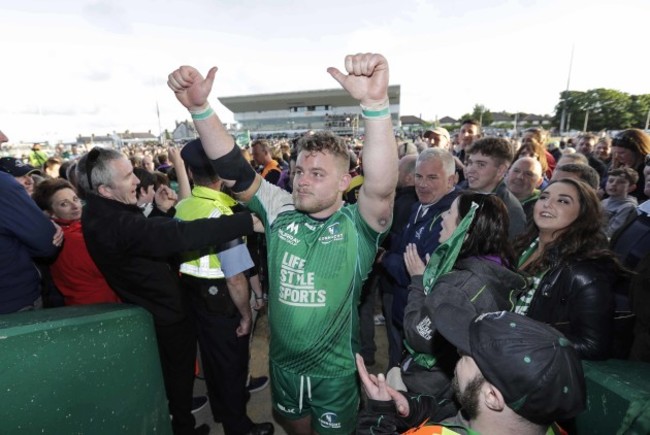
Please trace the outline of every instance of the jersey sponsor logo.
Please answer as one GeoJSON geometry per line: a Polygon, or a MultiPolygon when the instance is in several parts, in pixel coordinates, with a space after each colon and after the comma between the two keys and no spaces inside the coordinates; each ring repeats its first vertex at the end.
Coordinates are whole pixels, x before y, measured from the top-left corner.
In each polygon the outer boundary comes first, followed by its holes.
{"type": "Polygon", "coordinates": [[[294,236],[297,235],[299,228],[299,224],[295,223],[297,222],[291,222],[286,228],[286,230],[292,233],[293,233],[294,236]]]}
{"type": "Polygon", "coordinates": [[[426,340],[431,340],[432,336],[431,319],[427,316],[419,322],[416,327],[418,334],[426,340]]]}
{"type": "Polygon", "coordinates": [[[285,413],[290,414],[296,414],[296,409],[294,408],[288,408],[279,403],[277,405],[279,410],[280,410],[285,413]]]}
{"type": "Polygon", "coordinates": [[[320,425],[325,428],[337,429],[341,429],[341,424],[338,420],[337,414],[332,412],[325,412],[320,416],[319,421],[320,425]]]}
{"type": "Polygon", "coordinates": [[[319,242],[322,244],[328,244],[335,241],[341,241],[345,238],[341,230],[340,225],[338,222],[332,224],[326,228],[326,235],[319,237],[319,242]]]}
{"type": "Polygon", "coordinates": [[[316,226],[313,225],[308,223],[304,223],[305,227],[306,227],[312,231],[315,231],[316,230],[316,226]]]}
{"type": "Polygon", "coordinates": [[[305,266],[305,260],[293,254],[285,252],[282,259],[280,271],[280,281],[278,297],[279,302],[289,305],[295,306],[312,307],[325,307],[326,303],[326,291],[322,289],[316,289],[314,272],[307,272],[304,270],[305,266]]]}
{"type": "Polygon", "coordinates": [[[421,239],[422,233],[424,231],[424,227],[421,227],[416,231],[415,236],[416,239],[419,240],[421,239]]]}
{"type": "Polygon", "coordinates": [[[295,246],[300,243],[300,239],[296,237],[299,230],[299,224],[295,222],[292,222],[283,229],[279,229],[278,234],[279,238],[293,246],[295,246]]]}

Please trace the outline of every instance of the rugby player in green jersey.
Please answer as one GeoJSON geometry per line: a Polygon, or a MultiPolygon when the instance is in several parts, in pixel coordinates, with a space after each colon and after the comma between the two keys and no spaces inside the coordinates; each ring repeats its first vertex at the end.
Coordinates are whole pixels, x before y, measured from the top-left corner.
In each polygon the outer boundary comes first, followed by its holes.
{"type": "Polygon", "coordinates": [[[269,278],[270,370],[274,411],[281,416],[288,433],[354,433],[359,399],[359,383],[356,372],[354,355],[358,348],[358,306],[360,289],[371,268],[378,246],[391,224],[393,202],[397,179],[397,151],[394,139],[388,95],[389,66],[382,55],[367,53],[345,56],[345,73],[330,67],[327,72],[360,104],[365,123],[364,178],[357,204],[345,206],[342,197],[350,182],[348,150],[341,138],[326,132],[320,132],[300,138],[292,194],[264,181],[241,156],[240,151],[207,101],[218,69],[212,68],[205,78],[194,68],[184,65],[169,75],[168,84],[178,99],[191,113],[206,153],[221,178],[264,222],[268,247],[269,278]]]}

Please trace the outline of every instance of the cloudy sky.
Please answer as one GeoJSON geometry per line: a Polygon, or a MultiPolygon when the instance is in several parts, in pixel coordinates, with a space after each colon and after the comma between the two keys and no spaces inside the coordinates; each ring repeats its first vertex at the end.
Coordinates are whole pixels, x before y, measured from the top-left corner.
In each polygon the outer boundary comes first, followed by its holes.
{"type": "Polygon", "coordinates": [[[216,103],[215,97],[338,87],[325,70],[329,65],[341,68],[345,54],[369,51],[381,52],[389,59],[392,84],[401,84],[401,115],[415,115],[430,120],[448,115],[458,117],[479,103],[494,111],[520,111],[551,114],[561,91],[566,88],[572,45],[575,49],[571,80],[571,89],[612,88],[633,94],[650,93],[646,70],[650,3],[646,0],[453,0],[330,0],[326,1],[294,0],[0,0],[0,128],[14,142],[71,140],[78,135],[103,134],[126,130],[159,132],[188,117],[165,84],[168,73],[182,64],[194,65],[204,72],[212,65],[220,66],[211,100],[224,121],[233,121],[232,113],[216,103]],[[155,110],[160,107],[160,125],[155,110]]]}

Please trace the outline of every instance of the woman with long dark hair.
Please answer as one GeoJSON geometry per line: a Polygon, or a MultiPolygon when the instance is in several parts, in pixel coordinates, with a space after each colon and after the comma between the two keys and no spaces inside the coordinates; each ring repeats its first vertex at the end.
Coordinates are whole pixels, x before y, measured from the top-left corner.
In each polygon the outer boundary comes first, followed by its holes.
{"type": "Polygon", "coordinates": [[[605,359],[612,355],[613,348],[615,303],[613,290],[623,271],[613,254],[608,248],[608,241],[602,229],[603,218],[600,203],[593,189],[583,182],[572,179],[560,179],[552,182],[541,194],[534,208],[533,221],[527,233],[518,240],[515,247],[519,254],[519,270],[529,276],[529,289],[519,300],[515,311],[553,326],[573,342],[581,358],[594,360],[605,359]]]}
{"type": "Polygon", "coordinates": [[[405,262],[411,277],[410,292],[404,318],[405,344],[410,353],[401,365],[401,378],[409,391],[434,395],[449,406],[442,405],[439,417],[443,418],[456,410],[452,400],[451,382],[454,367],[459,357],[454,347],[435,331],[431,321],[439,304],[448,303],[465,307],[472,312],[479,313],[502,310],[512,310],[519,294],[525,289],[526,282],[515,270],[514,254],[508,240],[509,219],[505,205],[496,195],[465,192],[460,195],[443,215],[440,245],[434,252],[426,267],[412,246],[407,247],[405,262]]]}
{"type": "Polygon", "coordinates": [[[638,204],[650,198],[644,194],[645,179],[644,172],[644,161],[645,157],[650,154],[650,135],[639,129],[632,128],[624,130],[615,136],[612,140],[612,168],[625,167],[635,169],[639,176],[636,186],[636,188],[629,194],[637,198],[638,204]]]}

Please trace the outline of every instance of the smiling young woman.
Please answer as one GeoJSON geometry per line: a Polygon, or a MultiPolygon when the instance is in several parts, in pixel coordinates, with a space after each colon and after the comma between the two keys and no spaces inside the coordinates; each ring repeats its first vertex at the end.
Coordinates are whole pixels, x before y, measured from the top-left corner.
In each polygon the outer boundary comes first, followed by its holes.
{"type": "Polygon", "coordinates": [[[599,200],[591,188],[583,182],[571,179],[553,181],[541,194],[534,208],[533,223],[526,234],[517,240],[515,248],[519,255],[519,270],[529,277],[529,289],[518,301],[515,311],[551,325],[565,334],[575,345],[581,358],[595,360],[611,358],[614,344],[614,325],[615,311],[614,288],[624,271],[609,249],[607,239],[602,229],[603,218],[599,200]]]}

